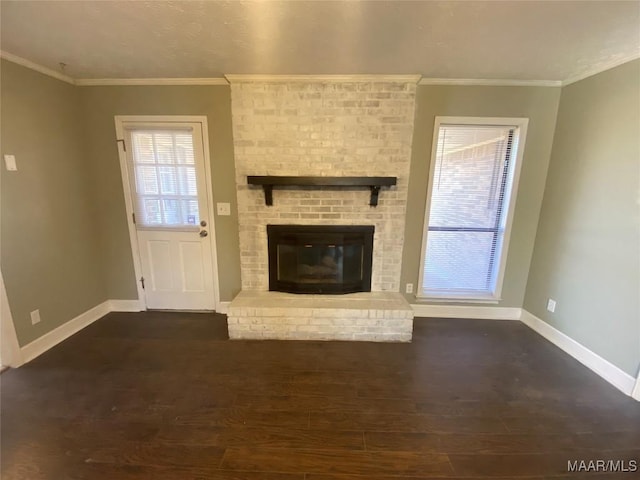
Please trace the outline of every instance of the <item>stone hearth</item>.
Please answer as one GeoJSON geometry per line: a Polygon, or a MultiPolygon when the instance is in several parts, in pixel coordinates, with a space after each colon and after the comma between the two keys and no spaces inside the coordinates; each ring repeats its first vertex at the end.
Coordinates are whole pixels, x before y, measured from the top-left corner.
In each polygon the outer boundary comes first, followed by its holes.
{"type": "Polygon", "coordinates": [[[411,307],[401,294],[389,292],[370,292],[336,295],[291,294],[278,292],[243,291],[232,301],[228,310],[228,323],[230,339],[327,340],[368,341],[385,342],[411,342],[414,314],[411,307]]]}

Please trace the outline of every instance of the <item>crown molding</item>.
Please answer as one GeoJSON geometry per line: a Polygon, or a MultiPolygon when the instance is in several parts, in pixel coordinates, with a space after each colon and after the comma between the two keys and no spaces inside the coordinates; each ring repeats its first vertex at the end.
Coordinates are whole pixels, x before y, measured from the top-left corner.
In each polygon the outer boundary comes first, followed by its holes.
{"type": "Polygon", "coordinates": [[[405,75],[386,75],[382,74],[378,75],[357,74],[349,75],[263,75],[241,74],[226,74],[225,77],[230,83],[369,83],[374,82],[397,83],[418,83],[421,77],[419,74],[405,75]]]}
{"type": "Polygon", "coordinates": [[[0,50],[0,57],[6,60],[54,78],[75,86],[76,83],[74,79],[68,76],[47,67],[45,67],[36,63],[5,51],[0,50]]]}
{"type": "Polygon", "coordinates": [[[75,79],[54,70],[8,52],[0,50],[0,57],[14,63],[73,85],[82,86],[108,86],[147,85],[228,85],[228,81],[223,77],[201,78],[120,78],[86,79],[75,79]]]}
{"type": "Polygon", "coordinates": [[[461,79],[439,78],[422,78],[418,84],[421,85],[436,85],[467,86],[523,86],[546,87],[561,87],[563,82],[554,80],[527,80],[505,79],[461,79]]]}
{"type": "Polygon", "coordinates": [[[224,77],[213,78],[114,78],[92,79],[76,79],[75,84],[79,86],[141,86],[164,85],[170,86],[191,85],[229,85],[228,81],[224,77]]]}
{"type": "Polygon", "coordinates": [[[586,72],[569,78],[562,81],[562,86],[566,86],[577,82],[606,71],[634,60],[640,58],[640,52],[636,52],[636,53],[628,55],[622,58],[616,59],[599,65],[594,67],[586,72]]]}
{"type": "Polygon", "coordinates": [[[334,75],[275,75],[227,74],[222,77],[198,78],[113,78],[91,79],[76,79],[52,69],[0,49],[0,57],[6,60],[70,84],[80,86],[115,86],[172,85],[176,86],[185,85],[228,85],[232,83],[301,83],[306,82],[335,83],[344,82],[361,83],[370,82],[407,83],[415,83],[423,85],[480,86],[521,86],[544,87],[563,87],[577,82],[640,58],[640,52],[635,53],[603,63],[581,74],[562,80],[475,79],[449,78],[423,78],[420,74],[406,75],[366,74],[334,75]]]}

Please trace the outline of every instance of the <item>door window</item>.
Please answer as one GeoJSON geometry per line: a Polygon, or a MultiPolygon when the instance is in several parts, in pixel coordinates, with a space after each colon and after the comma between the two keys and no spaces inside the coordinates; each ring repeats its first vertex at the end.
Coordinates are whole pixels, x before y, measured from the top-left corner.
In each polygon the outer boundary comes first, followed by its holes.
{"type": "Polygon", "coordinates": [[[131,131],[132,155],[133,189],[135,193],[136,222],[139,226],[172,228],[197,227],[200,221],[194,152],[192,131],[182,129],[170,130],[166,129],[158,130],[145,129],[131,131]]]}

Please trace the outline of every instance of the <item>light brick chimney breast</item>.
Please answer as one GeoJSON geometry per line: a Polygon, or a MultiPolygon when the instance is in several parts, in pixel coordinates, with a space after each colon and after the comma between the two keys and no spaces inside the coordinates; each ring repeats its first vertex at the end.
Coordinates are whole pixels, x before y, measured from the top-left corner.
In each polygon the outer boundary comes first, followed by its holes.
{"type": "Polygon", "coordinates": [[[372,291],[399,291],[408,181],[414,118],[416,84],[405,82],[285,82],[263,83],[238,81],[231,84],[233,127],[240,240],[242,290],[268,291],[267,224],[342,225],[375,225],[373,258],[372,291]],[[378,207],[369,206],[370,191],[366,188],[346,188],[276,187],[273,192],[273,206],[266,206],[262,188],[247,186],[247,175],[320,176],[398,176],[397,186],[381,189],[378,207]]]}

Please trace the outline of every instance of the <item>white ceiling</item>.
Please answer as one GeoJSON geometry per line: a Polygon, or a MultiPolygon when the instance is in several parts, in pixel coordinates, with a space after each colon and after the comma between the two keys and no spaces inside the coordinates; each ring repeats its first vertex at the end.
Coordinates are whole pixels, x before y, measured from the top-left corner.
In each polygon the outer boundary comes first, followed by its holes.
{"type": "Polygon", "coordinates": [[[1,50],[58,71],[60,62],[67,64],[64,73],[76,79],[114,78],[215,77],[231,74],[421,74],[425,77],[564,81],[581,77],[640,56],[640,1],[300,1],[91,1],[19,1],[1,0],[1,50]]]}

